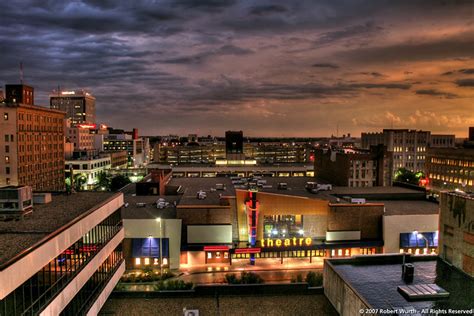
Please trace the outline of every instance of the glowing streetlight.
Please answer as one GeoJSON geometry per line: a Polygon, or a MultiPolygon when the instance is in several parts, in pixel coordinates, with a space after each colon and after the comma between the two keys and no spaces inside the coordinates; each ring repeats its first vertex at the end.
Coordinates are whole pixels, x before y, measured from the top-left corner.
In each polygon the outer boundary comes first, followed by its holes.
{"type": "Polygon", "coordinates": [[[162,250],[163,252],[162,245],[162,222],[160,217],[158,218],[156,218],[156,220],[159,224],[159,236],[160,240],[159,245],[159,255],[160,273],[160,277],[162,277],[163,268],[162,259],[162,250]]]}

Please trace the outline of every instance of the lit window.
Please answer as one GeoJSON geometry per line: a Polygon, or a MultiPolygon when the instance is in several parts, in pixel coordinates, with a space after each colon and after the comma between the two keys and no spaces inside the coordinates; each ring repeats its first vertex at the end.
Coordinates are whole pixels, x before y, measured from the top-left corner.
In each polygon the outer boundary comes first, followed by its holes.
{"type": "Polygon", "coordinates": [[[150,258],[146,258],[145,257],[144,262],[145,265],[149,265],[150,263],[150,258]]]}
{"type": "Polygon", "coordinates": [[[216,258],[220,258],[220,252],[216,252],[216,258]]]}
{"type": "Polygon", "coordinates": [[[9,163],[10,161],[9,156],[5,156],[5,163],[9,163]]]}
{"type": "Polygon", "coordinates": [[[139,258],[135,258],[135,263],[136,265],[140,265],[141,263],[141,259],[139,258]]]}
{"type": "Polygon", "coordinates": [[[154,262],[153,263],[154,265],[158,265],[159,263],[158,258],[154,258],[154,262]]]}
{"type": "Polygon", "coordinates": [[[163,258],[163,265],[167,265],[168,263],[168,259],[167,258],[163,258]]]}
{"type": "Polygon", "coordinates": [[[207,258],[210,259],[212,258],[212,253],[211,252],[207,252],[207,258]]]}
{"type": "Polygon", "coordinates": [[[338,256],[342,256],[342,249],[338,249],[338,256]]]}
{"type": "Polygon", "coordinates": [[[8,113],[4,113],[4,120],[8,120],[8,115],[9,117],[8,113]]]}

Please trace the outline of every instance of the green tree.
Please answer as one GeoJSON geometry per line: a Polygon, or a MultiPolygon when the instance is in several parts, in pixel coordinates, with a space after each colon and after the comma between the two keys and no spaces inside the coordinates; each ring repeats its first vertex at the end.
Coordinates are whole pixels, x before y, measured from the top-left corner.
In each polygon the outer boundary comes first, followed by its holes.
{"type": "Polygon", "coordinates": [[[419,180],[423,177],[423,173],[421,172],[417,172],[416,174],[413,172],[405,168],[399,168],[395,174],[395,181],[406,183],[410,184],[417,185],[419,184],[419,180]]]}
{"type": "Polygon", "coordinates": [[[111,181],[110,176],[105,172],[103,171],[98,174],[98,178],[97,189],[103,191],[105,190],[108,191],[111,189],[111,181]]]}
{"type": "Polygon", "coordinates": [[[123,175],[118,175],[114,177],[113,177],[111,181],[110,189],[113,191],[117,191],[125,186],[131,182],[129,178],[123,175]]]}
{"type": "Polygon", "coordinates": [[[74,177],[73,186],[75,191],[82,191],[83,189],[84,184],[87,182],[87,179],[86,175],[82,174],[75,174],[74,177]]]}

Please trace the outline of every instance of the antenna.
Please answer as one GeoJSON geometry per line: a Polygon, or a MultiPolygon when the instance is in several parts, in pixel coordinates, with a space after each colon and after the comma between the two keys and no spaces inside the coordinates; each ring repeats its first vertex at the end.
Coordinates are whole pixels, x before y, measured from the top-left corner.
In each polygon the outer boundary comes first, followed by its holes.
{"type": "Polygon", "coordinates": [[[24,78],[23,69],[23,64],[21,60],[20,62],[20,83],[23,84],[23,76],[24,78]]]}

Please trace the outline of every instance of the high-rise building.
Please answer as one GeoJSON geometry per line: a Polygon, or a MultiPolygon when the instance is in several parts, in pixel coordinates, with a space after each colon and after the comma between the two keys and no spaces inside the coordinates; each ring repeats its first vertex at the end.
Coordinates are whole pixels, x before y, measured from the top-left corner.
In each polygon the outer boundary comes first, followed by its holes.
{"type": "Polygon", "coordinates": [[[244,153],[243,150],[243,132],[241,131],[226,131],[225,135],[226,151],[226,156],[227,160],[241,160],[245,159],[244,153]]]}
{"type": "Polygon", "coordinates": [[[94,124],[96,120],[95,99],[91,94],[82,90],[77,91],[54,91],[50,96],[50,105],[51,109],[57,109],[66,112],[66,118],[71,120],[71,124],[74,126],[78,124],[94,124]]]}
{"type": "MultiPolygon", "coordinates": [[[[361,140],[362,148],[369,149],[371,145],[377,145],[382,144],[387,147],[387,151],[393,152],[393,163],[392,174],[395,175],[396,171],[401,168],[405,168],[414,172],[424,171],[425,157],[427,149],[430,145],[432,134],[428,131],[422,131],[403,129],[385,129],[380,133],[362,133],[361,140]]],[[[449,147],[442,144],[437,143],[437,147],[449,147]]],[[[443,139],[447,139],[446,135],[444,135],[443,139]]]]}
{"type": "Polygon", "coordinates": [[[32,97],[34,88],[20,85],[7,85],[7,102],[0,103],[0,110],[3,115],[0,121],[0,186],[17,185],[28,185],[39,191],[62,191],[64,187],[64,112],[33,105],[32,97]],[[19,103],[18,100],[24,100],[30,104],[19,103]]]}

